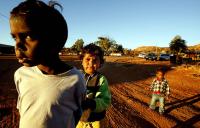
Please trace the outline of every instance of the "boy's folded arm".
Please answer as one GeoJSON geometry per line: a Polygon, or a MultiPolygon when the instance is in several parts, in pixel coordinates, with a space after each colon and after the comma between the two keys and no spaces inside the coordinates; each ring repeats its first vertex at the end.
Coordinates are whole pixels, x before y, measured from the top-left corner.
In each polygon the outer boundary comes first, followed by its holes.
{"type": "Polygon", "coordinates": [[[97,98],[95,99],[96,103],[96,107],[94,111],[95,112],[101,112],[107,109],[110,104],[111,103],[109,98],[103,98],[105,99],[99,98],[97,98]]]}
{"type": "Polygon", "coordinates": [[[111,103],[111,95],[109,90],[108,83],[105,77],[103,77],[100,79],[100,83],[101,85],[98,92],[96,94],[96,98],[94,99],[96,103],[96,107],[94,111],[95,112],[101,112],[107,109],[108,107],[111,103]]]}

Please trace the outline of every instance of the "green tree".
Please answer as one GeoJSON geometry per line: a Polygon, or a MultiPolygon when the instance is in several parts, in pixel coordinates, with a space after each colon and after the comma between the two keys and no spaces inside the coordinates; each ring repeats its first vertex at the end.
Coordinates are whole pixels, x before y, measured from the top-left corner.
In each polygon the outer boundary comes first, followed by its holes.
{"type": "Polygon", "coordinates": [[[110,48],[109,51],[111,52],[118,53],[122,53],[123,55],[123,46],[116,43],[113,43],[110,48]]]}
{"type": "Polygon", "coordinates": [[[72,51],[78,54],[80,53],[83,47],[84,43],[83,39],[78,39],[71,48],[72,51]]]}
{"type": "Polygon", "coordinates": [[[115,53],[118,51],[118,44],[114,43],[110,46],[109,50],[110,52],[115,53]]]}
{"type": "Polygon", "coordinates": [[[170,49],[172,52],[173,53],[176,55],[177,55],[182,52],[185,52],[187,49],[186,41],[181,38],[181,36],[177,35],[177,37],[176,35],[170,43],[170,49]]]}
{"type": "Polygon", "coordinates": [[[122,45],[118,45],[117,51],[123,54],[124,49],[122,45]]]}
{"type": "Polygon", "coordinates": [[[105,52],[105,54],[109,54],[109,50],[111,46],[113,43],[114,42],[107,37],[98,37],[98,41],[95,42],[95,44],[101,47],[105,52]]]}
{"type": "Polygon", "coordinates": [[[131,49],[124,48],[123,50],[123,54],[129,56],[131,55],[131,49]]]}
{"type": "Polygon", "coordinates": [[[177,35],[177,37],[176,35],[170,43],[170,49],[173,54],[176,55],[176,63],[182,63],[181,56],[180,58],[179,54],[185,52],[187,49],[186,41],[181,38],[181,36],[177,35]]]}
{"type": "Polygon", "coordinates": [[[107,37],[98,37],[98,41],[94,42],[95,44],[101,47],[104,51],[106,55],[108,55],[113,52],[118,53],[122,53],[123,55],[123,50],[124,50],[122,45],[117,44],[117,42],[116,41],[111,39],[107,37]]]}

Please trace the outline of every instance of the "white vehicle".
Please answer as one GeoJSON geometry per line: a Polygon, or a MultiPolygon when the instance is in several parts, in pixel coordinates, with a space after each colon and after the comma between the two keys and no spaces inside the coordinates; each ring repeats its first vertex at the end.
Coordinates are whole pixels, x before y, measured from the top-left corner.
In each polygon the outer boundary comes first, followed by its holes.
{"type": "Polygon", "coordinates": [[[146,54],[144,53],[139,53],[138,57],[143,58],[145,58],[146,54]]]}
{"type": "Polygon", "coordinates": [[[110,56],[122,56],[122,54],[120,53],[111,53],[110,56]]]}

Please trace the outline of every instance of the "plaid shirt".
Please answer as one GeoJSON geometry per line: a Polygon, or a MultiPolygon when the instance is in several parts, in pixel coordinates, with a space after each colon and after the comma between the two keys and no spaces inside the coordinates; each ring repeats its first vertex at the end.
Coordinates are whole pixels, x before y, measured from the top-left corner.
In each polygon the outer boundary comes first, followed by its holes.
{"type": "Polygon", "coordinates": [[[169,95],[169,87],[168,83],[166,79],[164,79],[161,81],[160,81],[155,78],[152,83],[151,86],[151,90],[152,90],[154,94],[160,94],[169,95]]]}

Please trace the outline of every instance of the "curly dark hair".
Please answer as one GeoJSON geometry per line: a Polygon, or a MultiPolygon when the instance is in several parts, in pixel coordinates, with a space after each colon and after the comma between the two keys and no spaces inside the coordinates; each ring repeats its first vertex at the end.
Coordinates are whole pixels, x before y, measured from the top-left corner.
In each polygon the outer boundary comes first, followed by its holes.
{"type": "Polygon", "coordinates": [[[12,9],[11,13],[10,11],[11,17],[11,18],[16,17],[22,18],[26,22],[28,26],[36,35],[38,39],[43,40],[43,42],[49,43],[45,45],[52,46],[55,48],[59,51],[62,49],[68,37],[68,29],[66,21],[62,15],[55,7],[56,6],[60,7],[62,11],[62,6],[54,1],[49,1],[49,4],[47,4],[39,0],[28,0],[21,2],[19,5],[12,9]]]}
{"type": "Polygon", "coordinates": [[[82,60],[85,54],[92,54],[99,57],[100,59],[100,63],[103,64],[104,62],[104,52],[101,47],[98,46],[93,43],[89,44],[84,47],[83,48],[80,55],[80,59],[82,60]]]}
{"type": "Polygon", "coordinates": [[[164,74],[166,73],[166,68],[164,67],[158,67],[156,71],[156,73],[161,72],[164,74]]]}

